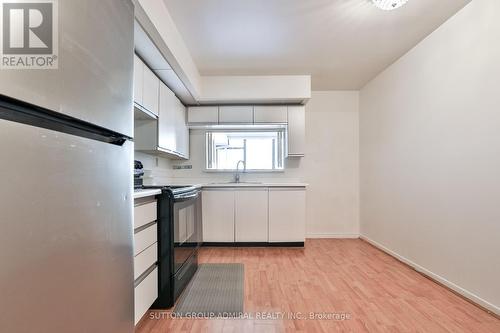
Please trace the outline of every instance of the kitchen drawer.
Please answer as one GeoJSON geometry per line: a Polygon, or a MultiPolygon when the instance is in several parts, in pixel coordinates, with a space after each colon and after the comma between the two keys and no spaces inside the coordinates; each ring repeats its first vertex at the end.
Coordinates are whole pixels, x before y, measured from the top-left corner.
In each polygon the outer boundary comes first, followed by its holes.
{"type": "Polygon", "coordinates": [[[154,302],[158,296],[158,268],[155,268],[140,284],[136,286],[134,291],[135,301],[135,323],[136,325],[154,302]]]}
{"type": "Polygon", "coordinates": [[[144,225],[151,222],[156,221],[157,217],[157,204],[156,199],[155,201],[135,206],[134,209],[134,229],[135,229],[144,225]]]}
{"type": "Polygon", "coordinates": [[[150,246],[143,251],[134,258],[134,280],[138,278],[142,274],[150,267],[157,262],[158,252],[158,245],[159,244],[155,243],[150,246]]]}
{"type": "Polygon", "coordinates": [[[157,225],[156,223],[134,234],[134,257],[140,253],[153,244],[157,242],[157,225]]]}

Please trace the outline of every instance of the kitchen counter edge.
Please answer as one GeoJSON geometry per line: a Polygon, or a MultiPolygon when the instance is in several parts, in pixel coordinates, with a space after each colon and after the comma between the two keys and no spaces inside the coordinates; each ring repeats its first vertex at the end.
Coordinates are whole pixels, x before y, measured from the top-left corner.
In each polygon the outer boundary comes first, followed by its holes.
{"type": "Polygon", "coordinates": [[[202,188],[233,188],[256,187],[276,187],[280,188],[293,187],[297,187],[304,188],[308,186],[308,184],[306,183],[211,183],[209,184],[204,184],[203,183],[202,188]]]}
{"type": "Polygon", "coordinates": [[[161,194],[161,190],[159,189],[142,189],[140,190],[134,190],[133,194],[133,198],[135,199],[142,198],[150,196],[153,196],[161,194]]]}

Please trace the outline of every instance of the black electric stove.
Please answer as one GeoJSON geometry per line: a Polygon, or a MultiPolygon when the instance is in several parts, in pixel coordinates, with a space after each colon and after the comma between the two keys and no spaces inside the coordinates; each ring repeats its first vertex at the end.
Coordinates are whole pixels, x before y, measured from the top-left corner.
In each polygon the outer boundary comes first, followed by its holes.
{"type": "Polygon", "coordinates": [[[158,197],[158,297],[152,307],[156,309],[168,308],[172,307],[177,299],[196,272],[198,265],[198,251],[202,243],[201,190],[199,186],[143,186],[144,189],[161,189],[162,193],[158,197]]]}

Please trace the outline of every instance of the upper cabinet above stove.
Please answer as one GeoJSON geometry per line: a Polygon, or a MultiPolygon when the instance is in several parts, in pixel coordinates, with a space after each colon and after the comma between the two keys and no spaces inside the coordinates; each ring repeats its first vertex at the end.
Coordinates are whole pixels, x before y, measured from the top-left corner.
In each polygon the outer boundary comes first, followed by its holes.
{"type": "Polygon", "coordinates": [[[159,109],[158,98],[160,82],[158,78],[144,63],[137,55],[134,55],[134,106],[144,112],[149,113],[155,116],[158,116],[159,109]]]}
{"type": "Polygon", "coordinates": [[[135,150],[157,155],[165,155],[166,157],[178,159],[189,159],[189,131],[186,121],[186,108],[173,92],[162,82],[144,65],[141,67],[139,62],[140,60],[136,55],[136,68],[134,87],[135,109],[136,107],[134,126],[135,150]],[[156,79],[150,78],[151,74],[156,79]]]}

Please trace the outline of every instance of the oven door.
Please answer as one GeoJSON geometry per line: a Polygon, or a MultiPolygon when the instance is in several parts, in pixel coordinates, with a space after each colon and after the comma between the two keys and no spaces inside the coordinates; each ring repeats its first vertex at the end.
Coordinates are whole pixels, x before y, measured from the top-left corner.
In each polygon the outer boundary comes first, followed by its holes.
{"type": "Polygon", "coordinates": [[[173,274],[176,274],[186,261],[197,251],[201,244],[201,212],[199,208],[201,200],[200,193],[198,190],[181,194],[174,196],[174,207],[173,211],[174,223],[174,270],[173,274]]]}

